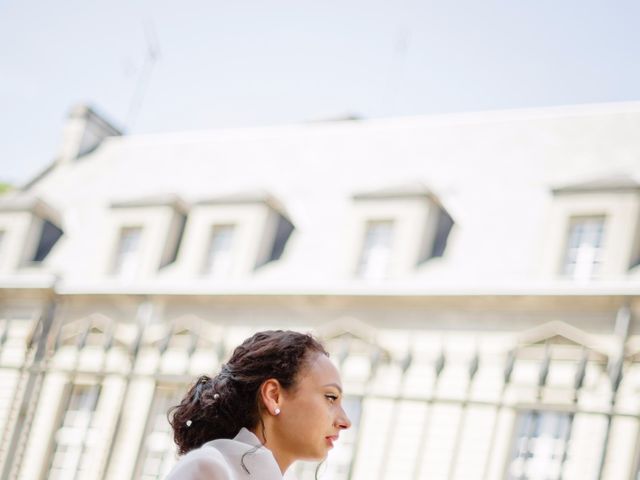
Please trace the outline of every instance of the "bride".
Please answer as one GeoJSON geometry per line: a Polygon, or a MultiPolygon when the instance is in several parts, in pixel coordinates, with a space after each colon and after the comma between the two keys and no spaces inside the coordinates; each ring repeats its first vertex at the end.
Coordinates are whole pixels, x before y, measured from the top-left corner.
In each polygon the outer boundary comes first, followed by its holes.
{"type": "Polygon", "coordinates": [[[202,376],[189,389],[180,404],[170,409],[169,416],[179,453],[182,457],[170,473],[166,480],[234,480],[239,479],[280,480],[295,460],[320,460],[325,458],[342,430],[350,427],[351,423],[342,406],[342,389],[339,374],[322,345],[311,335],[290,331],[262,331],[247,339],[235,349],[230,359],[215,377],[202,376]]]}

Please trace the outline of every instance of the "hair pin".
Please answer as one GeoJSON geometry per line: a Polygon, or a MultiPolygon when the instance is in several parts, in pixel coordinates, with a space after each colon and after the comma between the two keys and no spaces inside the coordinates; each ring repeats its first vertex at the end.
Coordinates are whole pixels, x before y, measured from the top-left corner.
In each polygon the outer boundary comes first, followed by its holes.
{"type": "Polygon", "coordinates": [[[189,427],[192,425],[192,420],[190,419],[186,421],[186,426],[189,427]]]}

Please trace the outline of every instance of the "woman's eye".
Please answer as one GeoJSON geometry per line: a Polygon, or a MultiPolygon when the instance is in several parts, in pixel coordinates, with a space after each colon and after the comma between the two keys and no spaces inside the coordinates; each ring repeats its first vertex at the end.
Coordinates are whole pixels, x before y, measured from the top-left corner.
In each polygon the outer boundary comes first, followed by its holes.
{"type": "Polygon", "coordinates": [[[334,402],[336,401],[338,397],[334,395],[325,395],[326,398],[330,400],[329,401],[333,403],[334,402]]]}

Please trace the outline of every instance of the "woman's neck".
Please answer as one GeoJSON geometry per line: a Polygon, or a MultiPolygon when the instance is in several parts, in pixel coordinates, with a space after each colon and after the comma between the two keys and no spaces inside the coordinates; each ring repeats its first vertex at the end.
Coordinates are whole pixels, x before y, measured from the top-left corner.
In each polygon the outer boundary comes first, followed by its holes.
{"type": "Polygon", "coordinates": [[[264,431],[264,428],[260,426],[249,430],[259,439],[263,446],[270,450],[279,467],[282,474],[284,475],[287,469],[288,469],[295,459],[291,459],[288,455],[283,454],[283,448],[279,448],[277,440],[271,435],[267,438],[264,431]]]}

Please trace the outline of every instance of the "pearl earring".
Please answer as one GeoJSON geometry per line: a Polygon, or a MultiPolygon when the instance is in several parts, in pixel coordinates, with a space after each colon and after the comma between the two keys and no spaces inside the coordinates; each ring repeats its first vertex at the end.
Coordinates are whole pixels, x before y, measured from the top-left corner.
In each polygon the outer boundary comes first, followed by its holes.
{"type": "Polygon", "coordinates": [[[280,414],[281,411],[279,407],[278,409],[277,406],[274,412],[276,416],[280,414]]]}

